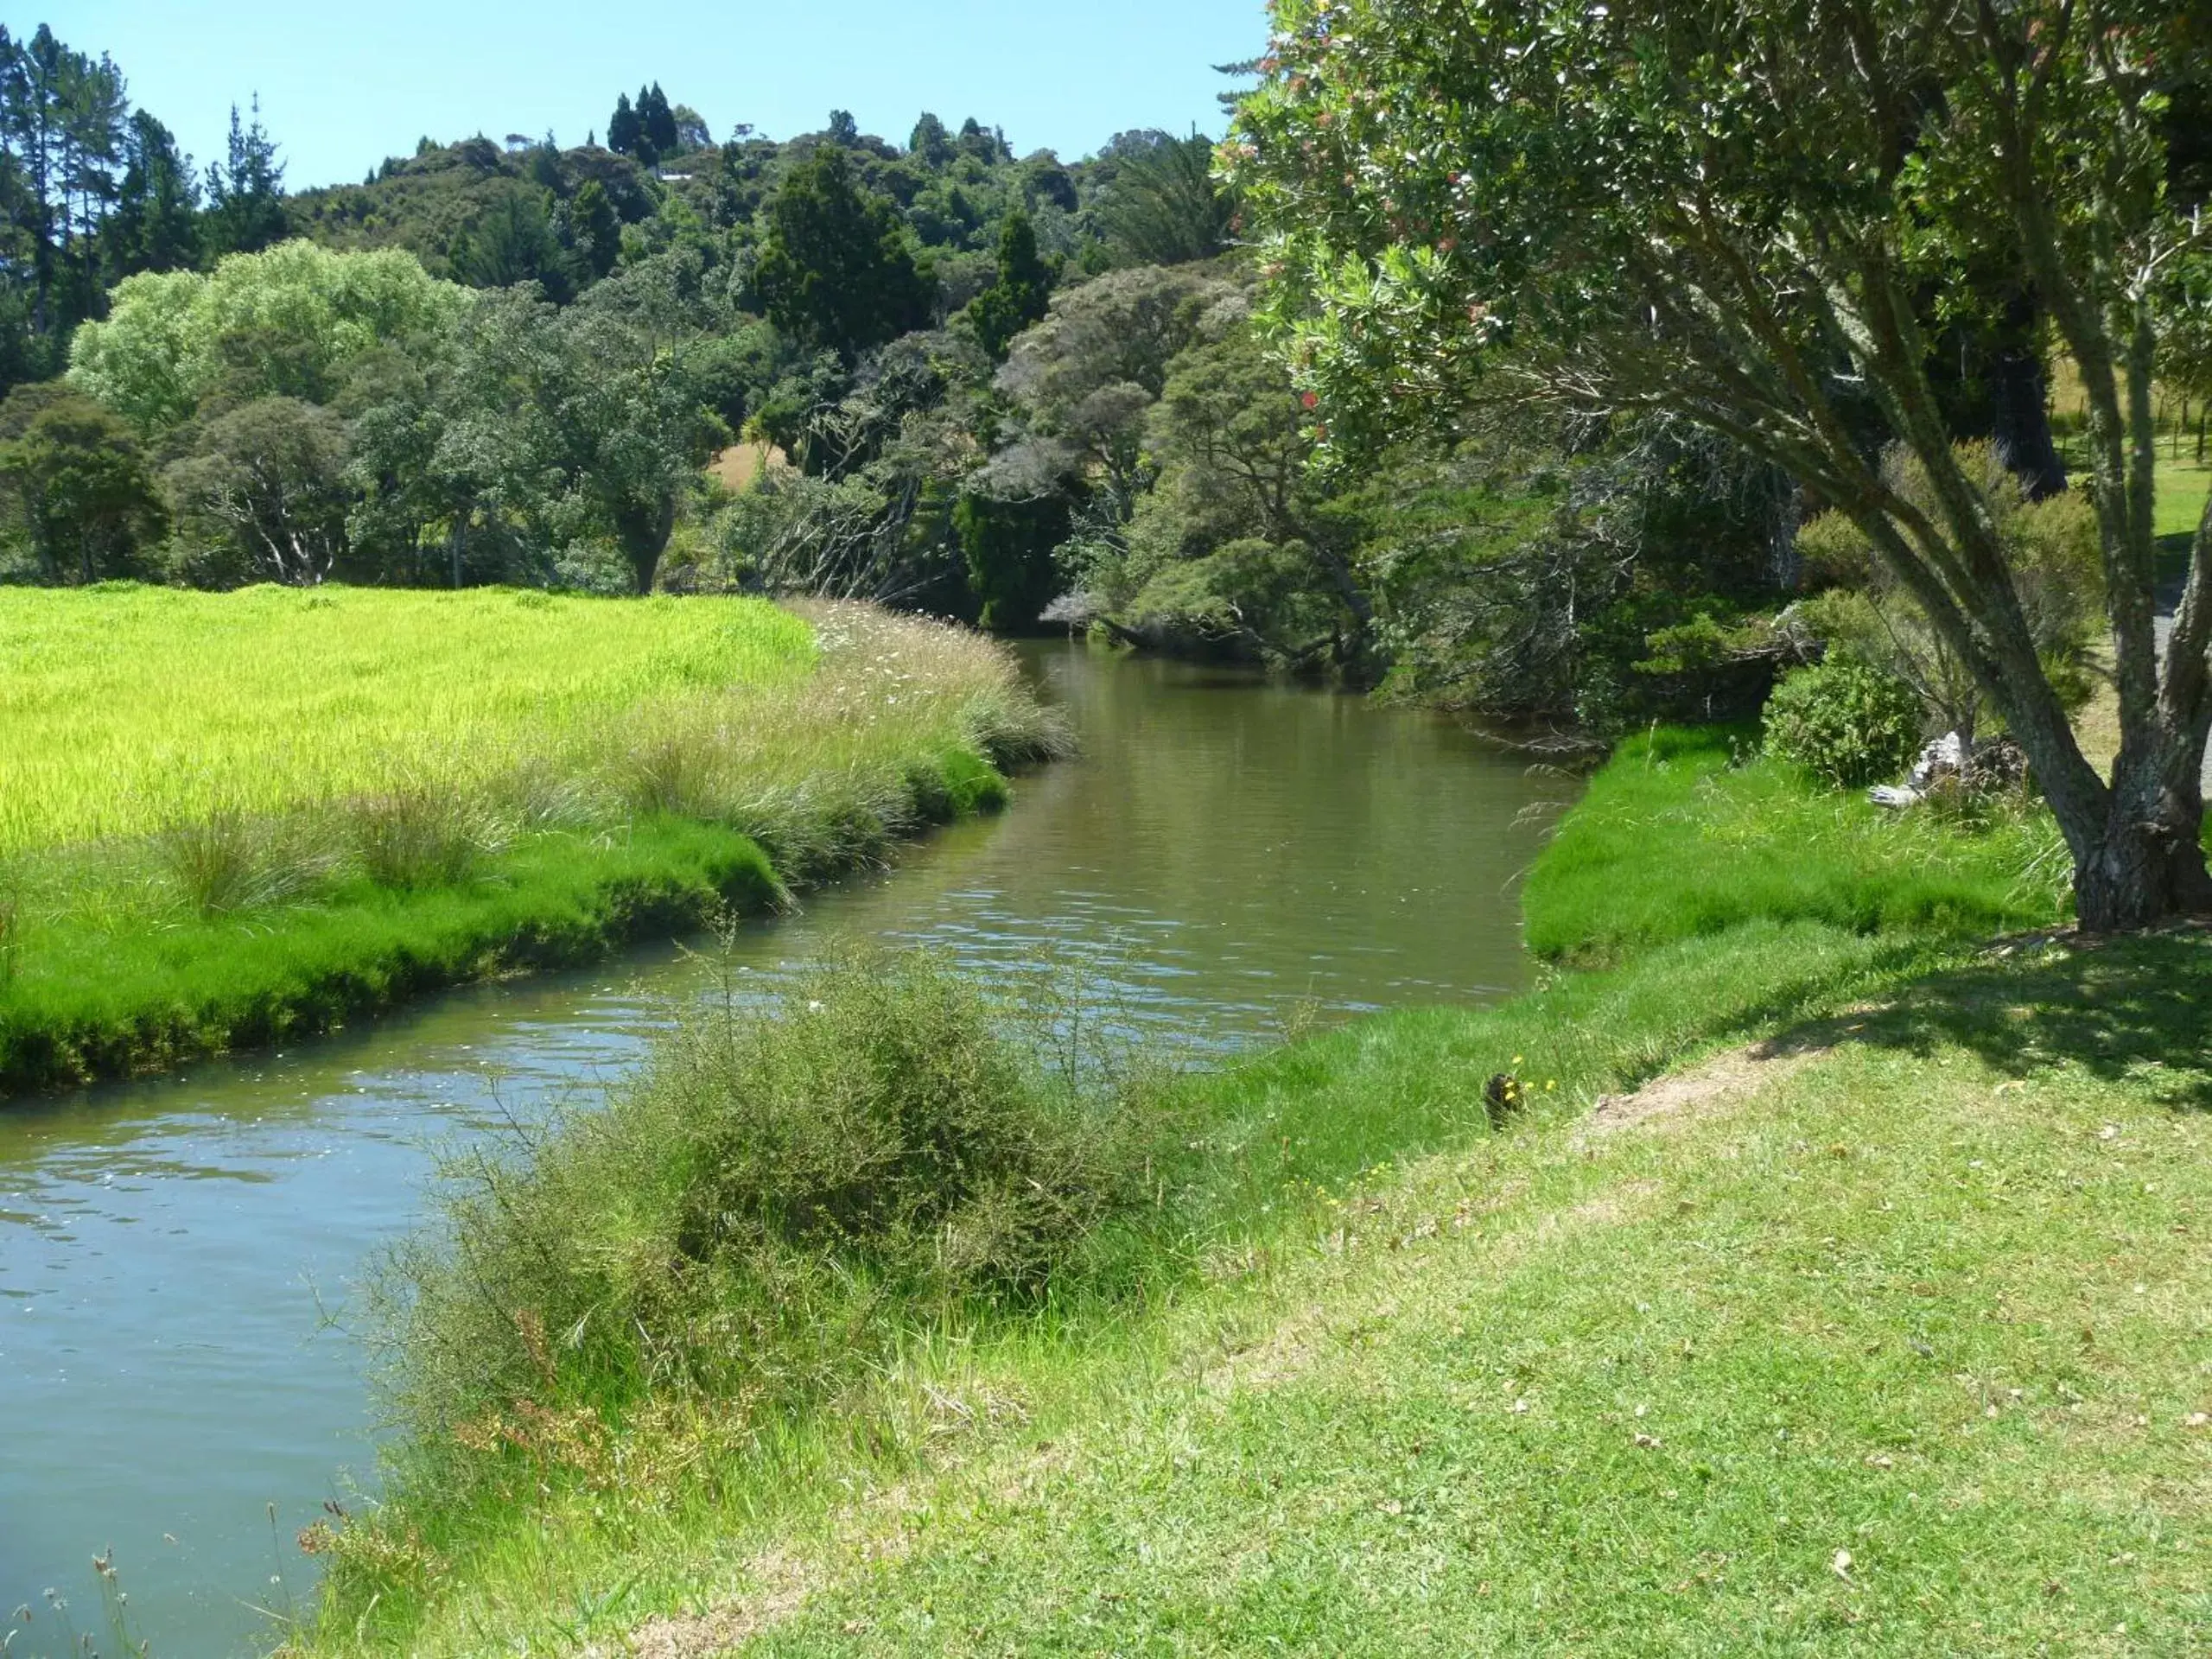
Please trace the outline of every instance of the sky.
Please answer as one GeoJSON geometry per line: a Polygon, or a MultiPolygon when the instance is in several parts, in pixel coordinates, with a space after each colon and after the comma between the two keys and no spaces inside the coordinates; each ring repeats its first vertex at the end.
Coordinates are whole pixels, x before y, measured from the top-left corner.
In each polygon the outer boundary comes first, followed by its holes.
{"type": "Polygon", "coordinates": [[[617,95],[658,79],[671,101],[698,110],[720,139],[741,121],[774,138],[822,129],[832,107],[850,110],[863,130],[902,143],[924,108],[956,127],[968,115],[1003,129],[1017,154],[1049,147],[1072,161],[1129,128],[1222,130],[1215,94],[1230,85],[1211,66],[1259,56],[1268,28],[1262,0],[1120,0],[1111,6],[1038,0],[733,0],[702,5],[588,0],[494,4],[477,0],[50,0],[31,6],[0,0],[0,22],[24,35],[46,21],[71,48],[111,56],[125,77],[133,105],[152,111],[200,162],[222,156],[230,106],[257,97],[293,188],[358,181],[386,156],[412,154],[417,139],[554,133],[563,146],[604,130],[617,95]]]}

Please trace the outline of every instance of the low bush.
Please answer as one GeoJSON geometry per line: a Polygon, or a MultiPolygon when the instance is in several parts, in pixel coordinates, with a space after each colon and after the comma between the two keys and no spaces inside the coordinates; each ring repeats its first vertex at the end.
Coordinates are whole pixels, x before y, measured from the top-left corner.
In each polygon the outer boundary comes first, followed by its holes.
{"type": "Polygon", "coordinates": [[[1785,676],[1769,699],[1764,714],[1766,743],[1770,753],[1836,787],[1859,786],[1903,772],[1922,743],[1923,715],[1920,699],[1901,678],[1847,657],[1840,656],[1785,676]]]}
{"type": "Polygon", "coordinates": [[[222,917],[286,902],[307,893],[331,873],[338,860],[311,814],[257,815],[226,802],[194,817],[178,816],[153,838],[157,861],[182,902],[203,918],[222,917]]]}
{"type": "Polygon", "coordinates": [[[1035,1303],[1079,1268],[1103,1221],[1145,1200],[1145,1173],[1166,1120],[1135,1083],[1113,1086],[1081,1059],[1049,1059],[988,995],[926,956],[889,956],[852,948],[792,983],[779,1007],[728,994],[679,1018],[642,1074],[598,1111],[574,1115],[504,1158],[474,1154],[452,1172],[442,1229],[391,1256],[375,1296],[393,1364],[386,1378],[414,1456],[430,1459],[441,1491],[496,1482],[528,1465],[529,1425],[582,1410],[603,1425],[690,1401],[739,1431],[763,1413],[804,1412],[863,1383],[910,1335],[969,1306],[1035,1303]]]}

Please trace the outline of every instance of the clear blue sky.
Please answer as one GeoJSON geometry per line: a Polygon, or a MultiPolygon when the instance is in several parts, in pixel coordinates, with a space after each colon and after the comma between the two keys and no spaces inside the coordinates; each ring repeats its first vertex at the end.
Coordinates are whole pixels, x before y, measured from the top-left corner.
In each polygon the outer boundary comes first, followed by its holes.
{"type": "Polygon", "coordinates": [[[1221,130],[1215,94],[1227,85],[1210,66],[1258,56],[1267,31],[1263,0],[1130,0],[1077,5],[1047,0],[804,0],[687,4],[656,0],[547,0],[531,5],[474,0],[51,0],[35,6],[0,0],[0,22],[26,35],[45,21],[69,47],[115,59],[136,105],[153,111],[200,162],[221,155],[229,106],[259,94],[265,123],[281,147],[290,188],[358,180],[386,155],[411,155],[417,138],[554,132],[564,145],[604,128],[617,93],[657,79],[671,100],[698,109],[721,138],[739,121],[779,138],[822,127],[831,107],[852,110],[862,128],[903,143],[918,111],[930,108],[955,127],[967,115],[1002,128],[1018,154],[1048,146],[1071,161],[1130,127],[1221,130]]]}

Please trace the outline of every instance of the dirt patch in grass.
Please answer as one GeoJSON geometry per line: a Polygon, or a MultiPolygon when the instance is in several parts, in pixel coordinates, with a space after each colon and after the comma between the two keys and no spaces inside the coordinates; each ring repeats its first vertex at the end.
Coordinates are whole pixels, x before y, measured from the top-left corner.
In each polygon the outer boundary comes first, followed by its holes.
{"type": "Polygon", "coordinates": [[[1719,1054],[1699,1065],[1654,1079],[1629,1094],[1601,1096],[1576,1136],[1580,1141],[1660,1120],[1699,1119],[1757,1090],[1785,1079],[1831,1051],[1827,1046],[1781,1046],[1763,1042],[1719,1054]]]}
{"type": "Polygon", "coordinates": [[[702,1612],[658,1618],[632,1632],[626,1647],[636,1659],[703,1659],[704,1656],[723,1653],[779,1623],[798,1610],[816,1587],[817,1573],[809,1565],[780,1550],[771,1549],[755,1558],[748,1572],[756,1586],[747,1594],[719,1603],[702,1612]]]}

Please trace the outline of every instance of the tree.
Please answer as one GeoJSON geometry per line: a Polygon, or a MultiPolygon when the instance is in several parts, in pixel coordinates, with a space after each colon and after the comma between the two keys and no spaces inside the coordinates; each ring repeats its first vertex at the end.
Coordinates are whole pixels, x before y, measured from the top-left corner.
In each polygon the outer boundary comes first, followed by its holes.
{"type": "Polygon", "coordinates": [[[1120,264],[1173,265],[1213,257],[1227,247],[1235,210],[1232,199],[1214,181],[1212,142],[1196,131],[1183,139],[1160,131],[1117,136],[1103,159],[1113,162],[1113,173],[1100,195],[1096,211],[1100,230],[1120,264]]]}
{"type": "Polygon", "coordinates": [[[289,397],[271,397],[243,405],[209,424],[191,453],[168,468],[164,481],[185,518],[206,532],[229,535],[251,565],[270,578],[289,586],[314,586],[324,580],[345,549],[346,515],[351,499],[346,480],[349,440],[336,411],[289,397]]]}
{"type": "Polygon", "coordinates": [[[618,102],[608,123],[607,145],[608,149],[621,154],[639,154],[643,129],[639,118],[631,104],[628,95],[625,92],[618,95],[618,102]]]}
{"type": "MultiPolygon", "coordinates": [[[[454,273],[474,288],[503,287],[526,281],[537,281],[556,301],[565,301],[572,291],[566,252],[553,228],[544,194],[535,186],[515,183],[501,194],[457,238],[449,257],[454,273]]],[[[605,207],[603,190],[599,201],[605,207]]]]}
{"type": "Polygon", "coordinates": [[[0,203],[6,210],[10,273],[28,289],[28,320],[34,334],[53,338],[97,308],[101,288],[97,235],[115,198],[127,105],[121,76],[109,60],[72,51],[42,24],[29,41],[18,43],[0,28],[0,203]]]}
{"type": "Polygon", "coordinates": [[[596,179],[584,181],[569,205],[568,221],[574,252],[594,279],[603,278],[612,271],[620,252],[620,224],[604,188],[596,179]]]}
{"type": "Polygon", "coordinates": [[[189,269],[200,256],[199,189],[191,159],[181,152],[171,132],[150,113],[141,110],[131,115],[125,145],[126,168],[105,234],[111,273],[117,279],[142,271],[162,272],[189,269]]]}
{"type": "Polygon", "coordinates": [[[953,158],[957,152],[951,136],[939,118],[925,111],[918,119],[908,142],[908,154],[923,165],[933,169],[943,167],[953,158]]]}
{"type": "Polygon", "coordinates": [[[1347,456],[1424,416],[1447,423],[1496,368],[1505,385],[1598,413],[1666,411],[1707,426],[1782,467],[1859,528],[1982,688],[2025,751],[2073,856],[2077,912],[2092,930],[2136,925],[2212,905],[2201,838],[2212,601],[2212,520],[2200,527],[2164,668],[2154,637],[2152,372],[2161,329],[2155,282],[2195,232],[2166,194],[2164,78],[2199,62],[2181,10],[2139,0],[2024,0],[2015,5],[1863,0],[1691,10],[1649,0],[1574,10],[1278,0],[1266,83],[1243,107],[1231,159],[1279,275],[1277,308],[1332,451],[1347,456]],[[1961,467],[1929,370],[1930,330],[1946,306],[1986,307],[1980,293],[1944,284],[1960,269],[1995,267],[2032,289],[2088,394],[2088,486],[2096,511],[2122,739],[2109,779],[2086,761],[2042,661],[1984,495],[1961,467]],[[1901,442],[1925,473],[1935,512],[1905,499],[1878,460],[1885,442],[1901,442]]]}
{"type": "Polygon", "coordinates": [[[994,384],[1018,411],[1017,433],[992,461],[990,493],[1009,500],[1077,485],[1109,499],[1113,517],[1124,522],[1153,475],[1143,442],[1147,411],[1166,388],[1170,365],[1183,350],[1201,339],[1213,339],[1243,319],[1246,303],[1235,284],[1186,270],[1147,267],[1114,272],[1062,292],[1052,301],[1047,318],[1017,338],[994,384]]]}
{"type": "Polygon", "coordinates": [[[210,164],[207,174],[207,232],[211,251],[216,254],[260,251],[283,239],[289,229],[283,198],[283,168],[276,158],[276,147],[261,122],[257,97],[251,105],[251,122],[242,124],[237,106],[232,106],[226,164],[210,164]]]}
{"type": "Polygon", "coordinates": [[[893,203],[861,188],[854,176],[848,150],[823,144],[789,174],[767,209],[767,226],[753,283],[765,311],[779,327],[804,345],[836,351],[849,364],[869,348],[929,323],[935,285],[927,267],[916,257],[893,203]]]}
{"type": "Polygon", "coordinates": [[[647,164],[677,152],[679,143],[679,129],[673,110],[657,81],[640,93],[637,108],[645,143],[649,152],[647,164]]]}
{"type": "Polygon", "coordinates": [[[276,392],[320,400],[331,395],[338,370],[361,353],[442,328],[470,304],[468,291],[429,276],[413,255],[397,250],[342,254],[302,240],[224,259],[212,274],[144,272],[124,280],[113,292],[107,320],[81,326],[72,346],[70,378],[149,435],[182,423],[219,388],[227,388],[233,403],[276,392]]]}
{"type": "MultiPolygon", "coordinates": [[[[0,486],[48,580],[92,582],[127,572],[133,552],[159,538],[164,516],[137,441],[121,420],[82,395],[25,386],[10,397],[17,405],[27,392],[42,393],[18,435],[0,447],[0,486]]],[[[0,426],[14,427],[15,421],[0,413],[0,426]]]]}
{"type": "Polygon", "coordinates": [[[1014,336],[1046,315],[1055,272],[1039,255],[1034,229],[1027,214],[1016,208],[1002,222],[998,251],[996,281],[972,302],[967,315],[980,343],[994,361],[1002,361],[1014,336]]]}
{"type": "Polygon", "coordinates": [[[1058,575],[1052,556],[1053,547],[1066,535],[1069,515],[1065,500],[1052,497],[1005,502],[974,495],[962,495],[954,508],[953,524],[961,546],[969,588],[979,604],[978,625],[991,631],[1018,631],[1035,627],[1042,607],[1053,597],[1058,575]]]}

